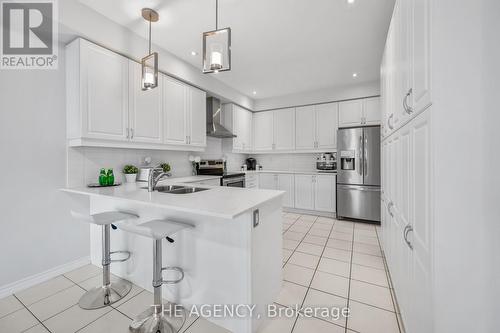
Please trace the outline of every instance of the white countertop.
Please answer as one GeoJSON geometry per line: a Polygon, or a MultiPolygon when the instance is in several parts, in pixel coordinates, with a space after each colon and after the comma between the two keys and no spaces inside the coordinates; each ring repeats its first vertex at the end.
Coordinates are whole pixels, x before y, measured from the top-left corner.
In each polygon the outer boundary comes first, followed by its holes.
{"type": "Polygon", "coordinates": [[[174,178],[169,178],[169,181],[179,183],[190,183],[202,181],[207,180],[220,179],[221,177],[222,176],[202,175],[197,175],[195,176],[180,177],[174,178]]]}
{"type": "MultiPolygon", "coordinates": [[[[159,207],[190,213],[218,217],[227,219],[231,219],[268,201],[284,195],[283,191],[215,186],[196,186],[210,189],[208,190],[194,193],[184,194],[173,194],[163,193],[155,191],[150,193],[146,189],[140,188],[148,185],[143,182],[141,183],[126,183],[120,186],[113,187],[91,188],[86,187],[76,188],[69,188],[61,189],[65,192],[93,196],[100,196],[133,201],[159,207]]],[[[183,177],[181,178],[173,178],[160,182],[159,185],[178,184],[184,182],[193,177],[183,177]]]]}

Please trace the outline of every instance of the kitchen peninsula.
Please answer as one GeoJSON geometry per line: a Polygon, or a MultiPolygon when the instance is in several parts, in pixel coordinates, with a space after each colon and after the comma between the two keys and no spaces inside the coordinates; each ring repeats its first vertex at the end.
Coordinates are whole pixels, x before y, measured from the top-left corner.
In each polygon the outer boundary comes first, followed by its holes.
{"type": "MultiPolygon", "coordinates": [[[[256,304],[254,313],[264,315],[268,303],[272,304],[280,290],[282,278],[281,274],[282,223],[281,204],[283,192],[270,190],[201,186],[207,189],[199,192],[183,194],[162,193],[157,191],[148,192],[140,182],[116,187],[100,188],[67,188],[62,190],[71,196],[80,214],[94,214],[107,211],[123,211],[139,215],[138,223],[156,219],[166,219],[191,224],[195,228],[174,235],[174,244],[164,241],[163,252],[163,266],[178,266],[183,268],[186,277],[179,284],[163,285],[163,297],[186,307],[207,304],[213,305],[256,304]]],[[[150,239],[123,231],[119,229],[111,231],[111,251],[131,251],[131,257],[128,261],[111,265],[111,273],[148,290],[152,290],[151,282],[152,272],[152,248],[150,239]]],[[[206,318],[231,331],[245,333],[256,332],[265,315],[258,319],[255,314],[253,318],[206,318]]],[[[96,265],[101,264],[101,228],[91,224],[90,240],[91,252],[91,262],[96,265]]],[[[161,182],[159,186],[178,184],[175,179],[161,182]]]]}

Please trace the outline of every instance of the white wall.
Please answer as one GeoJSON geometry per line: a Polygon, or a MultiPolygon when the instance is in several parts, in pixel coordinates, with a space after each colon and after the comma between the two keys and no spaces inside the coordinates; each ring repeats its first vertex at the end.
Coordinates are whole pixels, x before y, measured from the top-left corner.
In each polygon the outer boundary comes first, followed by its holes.
{"type": "Polygon", "coordinates": [[[314,91],[299,93],[291,95],[281,96],[263,99],[257,99],[254,103],[254,110],[256,111],[294,106],[304,105],[351,99],[374,96],[380,95],[380,84],[378,80],[373,82],[348,85],[341,87],[332,87],[314,91]]]}
{"type": "Polygon", "coordinates": [[[72,220],[68,211],[69,202],[68,197],[57,189],[65,187],[66,177],[66,130],[64,52],[59,50],[59,70],[2,70],[0,76],[0,173],[2,177],[2,183],[0,187],[0,289],[5,285],[89,255],[89,227],[72,220]]]}

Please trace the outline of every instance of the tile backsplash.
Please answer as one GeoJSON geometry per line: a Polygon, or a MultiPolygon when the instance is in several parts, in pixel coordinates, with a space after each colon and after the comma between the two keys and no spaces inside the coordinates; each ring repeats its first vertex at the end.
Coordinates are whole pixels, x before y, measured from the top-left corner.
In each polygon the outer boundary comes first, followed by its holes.
{"type": "Polygon", "coordinates": [[[321,154],[313,153],[304,153],[300,154],[256,154],[250,155],[256,159],[258,164],[262,166],[264,170],[291,171],[312,171],[316,170],[316,159],[321,154]]]}
{"type": "Polygon", "coordinates": [[[171,151],[106,148],[96,147],[88,147],[68,148],[67,157],[67,185],[70,187],[77,187],[84,186],[89,183],[97,182],[100,168],[113,168],[116,180],[124,182],[124,177],[121,171],[124,165],[131,164],[138,166],[144,165],[144,157],[151,157],[152,164],[156,165],[161,162],[166,162],[171,165],[173,177],[177,177],[190,176],[192,172],[191,164],[188,159],[189,155],[199,156],[203,159],[216,159],[226,157],[228,169],[232,170],[239,169],[247,156],[243,154],[224,153],[222,150],[222,144],[221,139],[207,137],[207,149],[203,152],[171,151]]]}

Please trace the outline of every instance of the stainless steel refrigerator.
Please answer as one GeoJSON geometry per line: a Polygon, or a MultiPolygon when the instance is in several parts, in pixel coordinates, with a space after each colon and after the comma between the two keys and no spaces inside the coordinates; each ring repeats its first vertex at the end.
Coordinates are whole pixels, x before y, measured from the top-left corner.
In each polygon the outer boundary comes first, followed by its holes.
{"type": "Polygon", "coordinates": [[[338,162],[337,179],[337,216],[340,218],[349,218],[374,221],[380,222],[381,218],[380,189],[381,179],[380,173],[381,168],[380,163],[381,158],[380,154],[380,126],[374,127],[364,127],[339,129],[337,133],[337,158],[338,162]]]}

